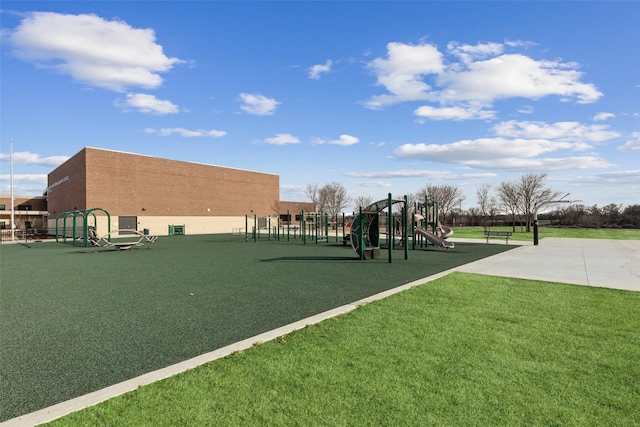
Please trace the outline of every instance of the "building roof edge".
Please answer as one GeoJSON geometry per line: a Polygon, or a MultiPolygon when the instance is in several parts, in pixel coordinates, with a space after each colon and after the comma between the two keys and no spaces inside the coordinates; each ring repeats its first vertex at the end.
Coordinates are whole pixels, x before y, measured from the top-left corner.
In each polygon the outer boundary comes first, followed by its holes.
{"type": "MultiPolygon", "coordinates": [[[[143,154],[129,152],[118,150],[100,148],[98,147],[87,146],[82,149],[88,149],[104,151],[124,154],[129,155],[145,157],[163,160],[181,162],[185,163],[216,167],[221,168],[246,172],[258,173],[268,175],[279,176],[279,174],[266,172],[257,171],[248,169],[240,168],[218,165],[207,163],[184,160],[180,160],[143,154]]],[[[83,150],[80,150],[77,154],[83,150]]]]}

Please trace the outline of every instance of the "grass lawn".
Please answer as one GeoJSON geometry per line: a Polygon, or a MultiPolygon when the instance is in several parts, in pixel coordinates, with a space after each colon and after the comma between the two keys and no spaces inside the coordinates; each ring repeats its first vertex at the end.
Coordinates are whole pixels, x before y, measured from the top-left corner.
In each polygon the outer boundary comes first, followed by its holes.
{"type": "Polygon", "coordinates": [[[551,425],[594,425],[623,426],[640,424],[640,300],[640,293],[459,273],[455,273],[364,307],[145,387],[54,421],[52,426],[105,425],[134,426],[217,425],[551,425]]]}
{"type": "MultiPolygon", "coordinates": [[[[539,238],[549,237],[568,238],[608,239],[621,240],[640,240],[640,230],[624,229],[587,229],[555,228],[539,227],[539,238]]],[[[455,228],[453,237],[485,239],[483,227],[459,227],[455,228]]],[[[533,241],[533,232],[528,233],[522,232],[520,227],[516,227],[515,233],[512,227],[491,227],[490,231],[508,231],[513,233],[510,239],[522,241],[533,241]]]]}

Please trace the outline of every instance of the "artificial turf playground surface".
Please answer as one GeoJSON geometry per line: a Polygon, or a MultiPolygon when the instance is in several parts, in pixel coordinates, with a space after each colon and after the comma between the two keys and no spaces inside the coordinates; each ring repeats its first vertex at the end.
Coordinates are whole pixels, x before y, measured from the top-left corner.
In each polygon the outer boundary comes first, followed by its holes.
{"type": "Polygon", "coordinates": [[[459,243],[450,253],[438,247],[411,251],[406,261],[402,250],[393,251],[393,263],[389,264],[386,251],[376,260],[360,261],[350,247],[338,243],[301,245],[300,240],[245,242],[243,236],[219,235],[161,237],[155,244],[124,251],[77,247],[55,243],[32,243],[0,246],[0,421],[10,419],[176,363],[287,324],[442,271],[508,250],[514,246],[459,243]]]}

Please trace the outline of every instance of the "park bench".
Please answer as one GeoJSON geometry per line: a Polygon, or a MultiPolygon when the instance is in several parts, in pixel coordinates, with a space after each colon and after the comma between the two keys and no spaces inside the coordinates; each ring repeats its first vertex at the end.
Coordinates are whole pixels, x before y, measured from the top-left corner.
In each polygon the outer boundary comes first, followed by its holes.
{"type": "Polygon", "coordinates": [[[512,235],[512,232],[504,231],[485,231],[484,234],[487,242],[488,244],[489,238],[495,237],[504,238],[505,238],[507,245],[509,239],[512,235]]]}

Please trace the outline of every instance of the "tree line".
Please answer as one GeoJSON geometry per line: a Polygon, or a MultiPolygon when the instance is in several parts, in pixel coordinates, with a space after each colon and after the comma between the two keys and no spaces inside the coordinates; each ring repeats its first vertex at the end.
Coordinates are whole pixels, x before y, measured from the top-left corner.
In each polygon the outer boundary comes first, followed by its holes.
{"type": "MultiPolygon", "coordinates": [[[[515,232],[518,225],[530,233],[536,208],[544,202],[560,200],[562,193],[549,187],[545,184],[547,173],[527,173],[512,181],[503,181],[494,187],[486,182],[476,189],[477,206],[462,211],[462,202],[466,199],[461,189],[451,185],[426,185],[415,193],[407,195],[410,209],[426,199],[438,202],[439,221],[450,225],[491,226],[508,223],[515,232]]],[[[558,226],[628,228],[640,228],[640,205],[626,206],[611,204],[602,207],[571,204],[567,206],[559,205],[551,210],[546,210],[538,215],[538,219],[558,226]]],[[[334,182],[321,186],[316,183],[307,185],[305,193],[319,211],[325,212],[332,216],[339,215],[350,207],[354,207],[354,212],[371,204],[373,200],[368,196],[350,197],[342,184],[334,182]]]]}

